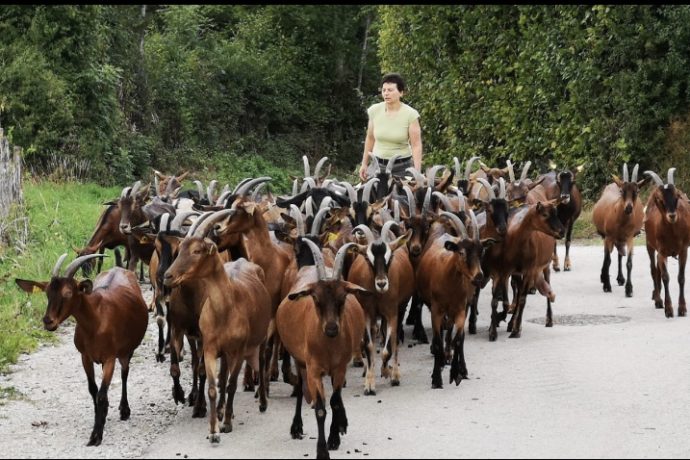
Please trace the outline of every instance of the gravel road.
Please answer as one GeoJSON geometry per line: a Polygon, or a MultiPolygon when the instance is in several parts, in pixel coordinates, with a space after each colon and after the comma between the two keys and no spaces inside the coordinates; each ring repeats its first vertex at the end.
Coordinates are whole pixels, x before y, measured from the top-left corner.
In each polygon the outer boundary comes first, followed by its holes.
{"type": "MultiPolygon", "coordinates": [[[[545,299],[538,295],[528,297],[521,339],[509,339],[502,324],[497,342],[488,343],[489,291],[482,292],[477,335],[466,337],[465,352],[470,379],[457,386],[448,384],[448,366],[443,370],[444,389],[431,390],[432,361],[428,345],[413,345],[407,340],[400,351],[402,379],[399,388],[377,378],[377,395],[363,397],[361,369],[350,368],[343,396],[350,426],[333,458],[456,458],[460,457],[607,458],[687,457],[690,448],[690,391],[690,318],[666,319],[650,300],[652,286],[646,250],[637,246],[633,273],[634,297],[626,299],[612,269],[613,293],[603,293],[598,278],[604,250],[599,246],[572,245],[573,271],[551,274],[556,295],[554,328],[544,328],[545,299]]],[[[289,431],[295,405],[288,384],[273,382],[267,411],[261,414],[252,393],[238,393],[235,399],[236,415],[233,433],[222,434],[220,445],[211,445],[207,439],[207,420],[192,419],[190,407],[174,405],[168,361],[158,364],[154,357],[158,329],[152,318],[144,341],[134,354],[129,380],[130,421],[119,421],[117,409],[121,387],[118,365],[109,394],[110,410],[101,447],[86,447],[93,423],[93,408],[79,356],[72,342],[73,326],[61,325],[59,343],[22,357],[10,374],[0,377],[0,388],[13,389],[14,397],[0,401],[0,458],[314,458],[316,449],[316,423],[313,411],[303,404],[304,440],[292,440],[289,431]]],[[[677,307],[677,261],[670,260],[671,294],[677,307]]],[[[181,365],[186,393],[191,385],[188,358],[181,365]]],[[[428,311],[423,318],[430,335],[428,311]]],[[[144,295],[151,296],[148,285],[143,286],[144,295]]],[[[45,302],[36,295],[32,302],[45,302]]]]}

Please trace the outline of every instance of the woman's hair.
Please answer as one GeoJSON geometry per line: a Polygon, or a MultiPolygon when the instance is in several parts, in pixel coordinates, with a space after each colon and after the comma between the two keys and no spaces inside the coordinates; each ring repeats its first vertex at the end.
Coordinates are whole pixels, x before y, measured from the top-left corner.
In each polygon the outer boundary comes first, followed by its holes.
{"type": "Polygon", "coordinates": [[[405,89],[405,84],[404,80],[400,74],[396,73],[387,73],[382,77],[381,84],[382,85],[385,83],[395,83],[397,87],[398,91],[403,92],[405,89]]]}

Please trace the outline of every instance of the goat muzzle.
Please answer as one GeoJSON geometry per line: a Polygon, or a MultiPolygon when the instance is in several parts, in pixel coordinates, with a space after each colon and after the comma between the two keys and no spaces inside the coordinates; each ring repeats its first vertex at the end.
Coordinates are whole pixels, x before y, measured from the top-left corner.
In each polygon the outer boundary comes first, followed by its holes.
{"type": "Polygon", "coordinates": [[[625,214],[628,215],[632,214],[633,210],[633,208],[632,204],[627,204],[624,209],[625,214]]]}
{"type": "Polygon", "coordinates": [[[670,223],[676,223],[677,219],[677,214],[675,213],[667,213],[667,218],[670,223]]]}
{"type": "Polygon", "coordinates": [[[44,316],[42,322],[43,320],[44,327],[47,331],[51,331],[51,332],[56,330],[59,324],[59,323],[56,319],[51,318],[46,315],[47,316],[44,316]]]}
{"type": "Polygon", "coordinates": [[[483,273],[482,272],[478,272],[474,277],[472,281],[473,285],[480,287],[481,287],[484,279],[483,273]]]}
{"type": "Polygon", "coordinates": [[[337,336],[339,332],[339,327],[337,323],[333,322],[330,322],[325,325],[324,330],[325,333],[327,337],[333,338],[337,336]]]}
{"type": "Polygon", "coordinates": [[[564,204],[568,204],[570,200],[570,194],[561,194],[560,197],[560,203],[564,204]]]}
{"type": "Polygon", "coordinates": [[[131,227],[128,223],[128,225],[120,225],[120,230],[123,234],[128,235],[132,234],[131,233],[131,227]]]}
{"type": "Polygon", "coordinates": [[[375,285],[377,292],[382,293],[384,293],[388,291],[389,287],[389,283],[387,278],[377,278],[375,281],[375,285]]]}

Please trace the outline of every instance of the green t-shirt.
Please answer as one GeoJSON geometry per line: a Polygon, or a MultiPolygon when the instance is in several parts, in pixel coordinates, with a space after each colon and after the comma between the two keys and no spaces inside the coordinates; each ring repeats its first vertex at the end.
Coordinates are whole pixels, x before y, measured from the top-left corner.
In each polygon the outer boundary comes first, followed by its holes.
{"type": "Polygon", "coordinates": [[[411,147],[409,141],[409,127],[412,122],[419,118],[419,113],[414,109],[405,103],[401,103],[400,109],[394,116],[390,117],[386,115],[385,106],[385,102],[381,102],[371,106],[367,111],[370,120],[373,121],[375,142],[373,149],[373,154],[378,157],[384,159],[390,159],[393,155],[398,154],[404,156],[412,156],[411,147]]]}

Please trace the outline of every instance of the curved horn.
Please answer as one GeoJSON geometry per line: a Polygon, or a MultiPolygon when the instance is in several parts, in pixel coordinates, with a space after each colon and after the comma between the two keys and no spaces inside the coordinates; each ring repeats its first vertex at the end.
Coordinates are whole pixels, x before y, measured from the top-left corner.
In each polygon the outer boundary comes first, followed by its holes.
{"type": "Polygon", "coordinates": [[[176,215],[173,219],[170,226],[170,231],[175,231],[182,232],[182,226],[185,220],[192,215],[199,215],[199,212],[195,211],[183,211],[176,215]]]}
{"type": "Polygon", "coordinates": [[[161,218],[159,224],[158,231],[160,232],[165,231],[169,231],[170,217],[170,213],[166,212],[161,215],[161,218]]]}
{"type": "Polygon", "coordinates": [[[158,176],[154,175],[154,196],[159,196],[159,187],[158,176]]]}
{"type": "Polygon", "coordinates": [[[355,191],[353,185],[346,181],[340,182],[340,184],[346,188],[350,201],[351,205],[357,202],[357,192],[355,191]]]}
{"type": "Polygon", "coordinates": [[[58,277],[59,275],[59,271],[64,261],[68,255],[67,253],[63,253],[59,258],[52,271],[51,276],[54,277],[58,277]]]}
{"type": "MultiPolygon", "coordinates": [[[[202,200],[206,198],[205,193],[203,189],[203,185],[200,180],[195,180],[192,182],[196,185],[198,194],[199,195],[199,199],[202,200]]],[[[158,184],[156,180],[155,188],[158,189],[158,184]]]]}
{"type": "Polygon", "coordinates": [[[72,278],[81,265],[88,260],[99,257],[108,257],[108,255],[102,254],[90,254],[83,256],[79,257],[70,263],[65,270],[64,277],[67,278],[72,278]]]}
{"type": "Polygon", "coordinates": [[[409,187],[410,186],[405,185],[403,188],[408,199],[409,209],[409,216],[411,217],[415,217],[416,211],[416,202],[414,196],[414,195],[409,187]]]}
{"type": "Polygon", "coordinates": [[[239,188],[236,193],[241,196],[245,196],[251,188],[257,186],[258,184],[266,182],[272,180],[272,178],[267,176],[256,178],[247,182],[240,187],[239,188]]]}
{"type": "Polygon", "coordinates": [[[236,209],[223,209],[223,210],[214,212],[199,225],[195,228],[193,233],[191,231],[187,234],[192,234],[192,237],[197,237],[202,238],[206,237],[215,224],[216,223],[236,213],[236,209]]]}
{"type": "Polygon", "coordinates": [[[438,215],[447,217],[449,219],[459,236],[461,236],[466,239],[469,238],[467,231],[465,226],[458,216],[450,212],[446,211],[443,211],[438,215]]]}
{"type": "Polygon", "coordinates": [[[441,203],[442,203],[445,210],[447,211],[451,211],[453,210],[449,200],[447,196],[441,192],[435,191],[431,194],[438,198],[441,203]]]}
{"type": "Polygon", "coordinates": [[[132,188],[131,193],[130,191],[130,196],[135,197],[141,186],[141,181],[136,181],[132,188]]]}
{"type": "Polygon", "coordinates": [[[399,225],[394,220],[390,220],[386,222],[385,222],[381,230],[381,237],[383,241],[388,243],[394,240],[396,236],[392,231],[390,228],[394,226],[399,228],[399,225]],[[394,238],[392,239],[389,238],[389,232],[393,234],[394,238]]]}
{"type": "Polygon", "coordinates": [[[295,204],[291,204],[290,206],[291,212],[290,210],[290,215],[295,219],[297,227],[297,231],[299,236],[305,236],[306,233],[304,220],[301,212],[295,204]]]}
{"type": "Polygon", "coordinates": [[[316,165],[315,168],[314,172],[314,176],[317,180],[320,178],[320,174],[321,170],[326,162],[328,161],[328,157],[323,156],[316,165]]]}
{"type": "Polygon", "coordinates": [[[372,242],[376,239],[372,231],[369,227],[364,224],[361,224],[352,229],[352,233],[359,231],[364,234],[368,244],[372,242]]]}
{"type": "Polygon", "coordinates": [[[194,233],[200,224],[214,213],[214,211],[208,211],[206,212],[205,212],[194,221],[188,230],[186,236],[188,237],[193,236],[194,233]]]}
{"type": "Polygon", "coordinates": [[[332,207],[331,205],[334,201],[332,197],[328,196],[326,196],[321,202],[319,208],[320,209],[328,209],[332,207]]]}
{"type": "Polygon", "coordinates": [[[319,209],[313,220],[311,230],[311,235],[319,235],[320,229],[323,222],[324,216],[329,212],[330,208],[323,208],[319,209]]]}
{"type": "Polygon", "coordinates": [[[520,181],[523,181],[527,178],[527,174],[529,169],[531,165],[531,161],[527,161],[523,168],[520,179],[520,181]]]}
{"type": "Polygon", "coordinates": [[[252,180],[252,178],[250,177],[242,179],[238,184],[237,184],[233,190],[233,194],[237,193],[240,188],[241,187],[248,182],[252,180]]]}
{"type": "Polygon", "coordinates": [[[418,186],[424,186],[425,184],[425,180],[424,176],[415,168],[413,167],[409,167],[404,171],[408,171],[411,172],[415,179],[417,187],[418,186]]]}
{"type": "Polygon", "coordinates": [[[432,188],[430,185],[427,189],[423,203],[422,209],[422,213],[423,215],[429,212],[430,202],[431,198],[432,188]]]}
{"type": "Polygon", "coordinates": [[[233,195],[231,191],[226,191],[222,193],[215,202],[216,207],[217,206],[220,206],[224,204],[225,200],[229,198],[229,197],[233,195]]]}
{"type": "Polygon", "coordinates": [[[308,196],[304,202],[303,202],[305,214],[308,218],[314,215],[313,209],[314,209],[312,196],[308,196]]]}
{"type": "Polygon", "coordinates": [[[294,179],[292,189],[292,196],[294,196],[298,194],[299,192],[299,187],[298,183],[299,181],[298,179],[294,179]]]}
{"type": "Polygon", "coordinates": [[[439,170],[441,170],[445,169],[445,165],[435,165],[427,171],[427,179],[428,183],[430,186],[434,186],[435,182],[436,176],[437,175],[439,170]]]}
{"type": "Polygon", "coordinates": [[[154,168],[154,172],[155,176],[156,176],[162,179],[165,179],[165,175],[159,171],[155,169],[154,168]]]}
{"type": "Polygon", "coordinates": [[[627,163],[624,163],[623,168],[623,182],[629,182],[629,177],[627,163]]]}
{"type": "Polygon", "coordinates": [[[455,175],[456,178],[460,178],[460,172],[461,168],[460,163],[456,155],[453,159],[455,175]]]}
{"type": "Polygon", "coordinates": [[[366,201],[368,204],[370,201],[370,196],[373,185],[379,182],[379,178],[374,178],[370,180],[365,184],[363,193],[362,197],[362,201],[366,201]]]}
{"type": "Polygon", "coordinates": [[[636,182],[637,181],[637,177],[639,165],[639,162],[638,165],[637,163],[633,169],[632,174],[632,182],[636,182]]]}
{"type": "Polygon", "coordinates": [[[319,280],[326,280],[326,271],[323,256],[319,247],[312,241],[308,238],[304,238],[302,241],[307,244],[310,249],[312,253],[316,268],[319,280]]]}
{"type": "Polygon", "coordinates": [[[314,178],[310,177],[305,177],[304,181],[300,190],[300,194],[301,193],[311,188],[315,188],[317,187],[314,178]]]}
{"type": "Polygon", "coordinates": [[[218,181],[214,179],[215,180],[211,180],[207,189],[207,198],[209,202],[210,203],[211,203],[216,193],[216,189],[218,181]]]}
{"type": "Polygon", "coordinates": [[[667,174],[667,184],[674,185],[674,173],[676,170],[676,168],[674,166],[673,168],[669,168],[667,174]]]}
{"type": "Polygon", "coordinates": [[[399,154],[394,154],[388,161],[386,168],[386,174],[391,175],[393,170],[394,164],[397,160],[399,158],[403,156],[399,154]]]}
{"type": "MultiPolygon", "coordinates": [[[[489,196],[489,201],[497,199],[494,191],[490,184],[489,185],[488,181],[482,178],[477,178],[476,180],[484,187],[487,192],[488,198],[489,196]]],[[[504,196],[505,194],[505,188],[504,190],[504,196]]]]}
{"type": "Polygon", "coordinates": [[[468,161],[466,165],[465,175],[465,179],[468,180],[470,179],[471,170],[473,162],[481,158],[480,156],[474,156],[476,157],[471,157],[468,161]]]}
{"type": "Polygon", "coordinates": [[[648,170],[643,173],[644,174],[649,175],[654,181],[657,185],[662,186],[664,185],[663,181],[662,181],[658,175],[658,174],[653,171],[649,170],[648,170]]]}
{"type": "Polygon", "coordinates": [[[303,160],[304,170],[304,177],[306,178],[311,176],[310,171],[310,167],[308,159],[306,155],[303,155],[302,160],[303,160]]]}
{"type": "Polygon", "coordinates": [[[498,179],[499,187],[499,194],[497,198],[500,199],[506,199],[506,186],[505,179],[502,177],[498,179]]]}
{"type": "Polygon", "coordinates": [[[459,188],[455,190],[458,197],[459,203],[459,209],[460,211],[464,211],[466,207],[466,201],[463,192],[459,188]]]}
{"type": "Polygon", "coordinates": [[[508,169],[509,176],[511,183],[514,183],[515,181],[515,177],[514,170],[512,162],[508,159],[506,162],[508,169]]]}
{"type": "Polygon", "coordinates": [[[251,198],[252,201],[258,202],[257,198],[259,198],[259,194],[260,194],[262,189],[267,185],[266,182],[262,182],[256,187],[252,193],[251,198]]]}
{"type": "Polygon", "coordinates": [[[398,200],[396,198],[393,202],[394,212],[394,221],[398,223],[400,223],[401,222],[400,217],[400,204],[398,200]]]}
{"type": "Polygon", "coordinates": [[[481,241],[480,240],[480,234],[479,227],[476,216],[473,210],[470,209],[469,212],[474,234],[474,240],[477,242],[481,241]]]}
{"type": "Polygon", "coordinates": [[[356,244],[351,242],[345,244],[337,251],[334,262],[333,269],[333,274],[330,280],[340,280],[342,275],[346,254],[350,247],[356,246],[356,244]]]}
{"type": "Polygon", "coordinates": [[[126,198],[130,194],[132,187],[130,186],[123,188],[120,198],[126,198]]]}

